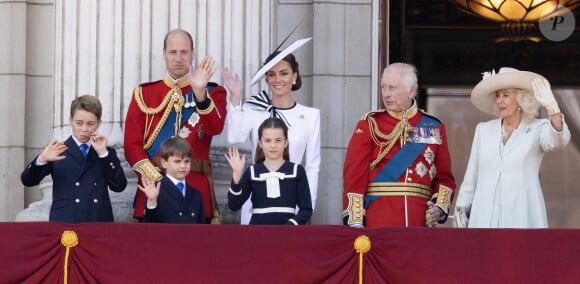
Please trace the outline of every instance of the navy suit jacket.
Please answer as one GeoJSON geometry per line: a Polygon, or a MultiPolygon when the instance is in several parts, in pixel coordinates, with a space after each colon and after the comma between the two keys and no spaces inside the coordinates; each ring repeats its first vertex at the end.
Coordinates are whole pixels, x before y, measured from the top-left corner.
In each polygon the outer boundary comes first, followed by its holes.
{"type": "Polygon", "coordinates": [[[198,190],[186,184],[186,192],[184,197],[177,187],[168,177],[164,176],[161,182],[159,195],[157,199],[157,207],[153,209],[146,208],[142,222],[161,223],[200,224],[205,224],[205,219],[201,195],[198,190]]]}
{"type": "Polygon", "coordinates": [[[107,157],[99,158],[95,150],[91,147],[86,158],[83,155],[81,150],[71,136],[64,143],[68,148],[62,155],[66,157],[62,160],[51,162],[41,166],[34,165],[37,157],[25,168],[21,175],[21,181],[26,186],[34,186],[39,184],[46,175],[51,175],[53,182],[53,199],[50,211],[49,220],[67,223],[98,222],[114,222],[108,188],[119,193],[126,188],[127,180],[115,150],[111,147],[106,147],[109,153],[107,157]]]}

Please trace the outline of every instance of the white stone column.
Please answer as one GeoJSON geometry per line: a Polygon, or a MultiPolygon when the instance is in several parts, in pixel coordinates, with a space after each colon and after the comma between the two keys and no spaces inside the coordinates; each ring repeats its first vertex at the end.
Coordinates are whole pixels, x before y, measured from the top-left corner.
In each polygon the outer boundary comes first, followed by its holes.
{"type": "Polygon", "coordinates": [[[41,117],[46,113],[43,108],[51,105],[50,91],[52,87],[51,77],[52,53],[52,28],[50,24],[53,20],[52,13],[52,1],[1,1],[0,6],[0,71],[0,86],[2,86],[0,112],[0,162],[3,166],[3,173],[0,177],[0,221],[14,221],[18,212],[25,207],[25,196],[36,194],[35,190],[26,191],[20,181],[20,175],[27,161],[33,155],[28,155],[27,148],[36,151],[36,147],[46,142],[35,141],[37,137],[41,137],[50,132],[50,126],[42,121],[50,121],[50,117],[41,117]],[[41,120],[36,124],[37,118],[41,120]]]}
{"type": "Polygon", "coordinates": [[[4,103],[0,104],[0,134],[0,158],[4,164],[13,164],[18,165],[5,168],[6,173],[0,176],[0,221],[10,221],[22,207],[24,194],[23,187],[19,181],[19,174],[23,167],[24,126],[25,110],[24,106],[26,91],[26,3],[14,1],[0,2],[0,36],[2,44],[0,46],[0,84],[3,90],[0,94],[0,98],[4,103]]]}
{"type": "Polygon", "coordinates": [[[312,81],[313,105],[321,110],[321,159],[317,210],[313,217],[313,223],[332,224],[341,224],[343,182],[342,175],[345,152],[356,123],[363,114],[373,109],[377,95],[372,87],[378,81],[375,70],[377,56],[373,56],[373,43],[376,43],[377,33],[373,28],[378,16],[372,11],[376,8],[377,0],[363,0],[331,1],[313,0],[314,7],[312,20],[313,32],[313,75],[312,81]]]}
{"type": "MultiPolygon", "coordinates": [[[[80,95],[89,94],[97,96],[103,105],[102,123],[99,132],[107,136],[111,146],[115,147],[122,161],[130,182],[126,190],[121,193],[111,193],[116,221],[133,221],[130,216],[132,201],[136,188],[135,176],[125,160],[122,147],[124,119],[134,88],[140,83],[162,79],[166,72],[162,54],[164,36],[171,29],[182,28],[190,32],[194,38],[195,64],[205,55],[214,56],[218,68],[224,65],[241,74],[247,83],[270,50],[270,18],[271,2],[267,0],[251,1],[228,0],[224,1],[196,0],[146,1],[118,1],[110,0],[94,1],[54,0],[53,26],[43,23],[45,27],[55,29],[45,33],[47,43],[54,43],[54,49],[48,49],[50,53],[47,74],[54,74],[54,88],[49,97],[51,104],[36,102],[29,107],[38,108],[45,118],[40,123],[45,131],[34,136],[35,151],[31,150],[30,159],[52,138],[65,139],[71,134],[68,122],[71,101],[80,95]]],[[[227,143],[225,137],[216,137],[213,144],[217,150],[212,150],[212,159],[217,158],[216,183],[219,203],[225,207],[227,187],[231,174],[221,161],[223,150],[227,143]]],[[[44,194],[44,199],[34,204],[34,212],[23,212],[21,220],[47,220],[52,195],[50,178],[46,178],[39,187],[44,194]]],[[[42,118],[35,117],[26,127],[27,135],[42,118]]],[[[221,84],[219,71],[212,80],[221,84]]],[[[5,105],[16,113],[18,107],[5,105]]],[[[25,4],[18,2],[14,7],[21,6],[23,12],[25,4]]],[[[3,60],[18,58],[4,55],[3,60]]],[[[20,72],[1,72],[1,74],[24,73],[20,72]]],[[[13,136],[24,139],[24,134],[13,136]]],[[[9,29],[14,35],[22,34],[9,29]]],[[[25,30],[26,25],[22,23],[21,28],[25,30]]],[[[12,79],[11,84],[19,82],[12,79]]],[[[20,52],[26,48],[17,48],[20,52]]]]}

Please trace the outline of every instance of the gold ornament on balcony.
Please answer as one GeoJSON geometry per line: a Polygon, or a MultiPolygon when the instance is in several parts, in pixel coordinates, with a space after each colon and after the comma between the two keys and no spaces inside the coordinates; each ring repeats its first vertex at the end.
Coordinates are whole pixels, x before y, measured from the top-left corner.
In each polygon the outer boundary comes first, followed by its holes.
{"type": "Polygon", "coordinates": [[[535,28],[537,22],[557,16],[565,11],[572,10],[580,6],[580,0],[450,0],[455,3],[459,8],[465,12],[500,23],[501,29],[505,35],[507,40],[516,42],[524,40],[539,41],[539,38],[529,36],[530,32],[535,28]]]}

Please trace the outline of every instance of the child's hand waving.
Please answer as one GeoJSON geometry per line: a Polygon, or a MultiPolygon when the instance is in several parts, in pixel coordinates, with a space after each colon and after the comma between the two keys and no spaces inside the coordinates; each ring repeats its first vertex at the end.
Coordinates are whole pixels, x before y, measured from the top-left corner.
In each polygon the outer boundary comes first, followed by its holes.
{"type": "Polygon", "coordinates": [[[239,153],[237,146],[234,146],[229,148],[229,152],[225,154],[224,155],[231,167],[233,172],[232,177],[232,178],[235,184],[239,183],[239,181],[243,173],[245,166],[246,155],[244,154],[240,156],[239,153]]]}

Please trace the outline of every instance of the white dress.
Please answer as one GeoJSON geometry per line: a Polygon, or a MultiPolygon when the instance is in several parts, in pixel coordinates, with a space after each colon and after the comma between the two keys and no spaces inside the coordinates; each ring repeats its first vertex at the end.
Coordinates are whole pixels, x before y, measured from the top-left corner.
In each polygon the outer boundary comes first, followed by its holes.
{"type": "Polygon", "coordinates": [[[502,146],[501,127],[501,119],[495,119],[490,121],[479,123],[476,128],[469,160],[464,179],[457,196],[456,207],[471,208],[468,227],[481,228],[548,228],[546,209],[539,178],[539,172],[543,156],[546,152],[564,148],[570,139],[570,132],[564,121],[563,130],[559,132],[555,130],[547,119],[533,119],[530,123],[521,122],[517,129],[513,132],[506,144],[502,146]]]}
{"type": "MultiPolygon", "coordinates": [[[[276,111],[283,115],[289,125],[288,136],[290,161],[294,163],[302,164],[305,168],[310,189],[313,210],[314,210],[317,198],[318,180],[320,161],[320,110],[297,103],[293,107],[286,109],[276,108],[276,111]]],[[[271,116],[271,112],[259,108],[246,102],[242,106],[234,106],[228,102],[228,114],[226,119],[227,125],[227,139],[230,144],[244,143],[249,135],[252,149],[252,164],[258,142],[258,127],[263,121],[271,116]]],[[[241,209],[241,224],[248,224],[251,217],[251,202],[249,199],[241,209]]]]}

